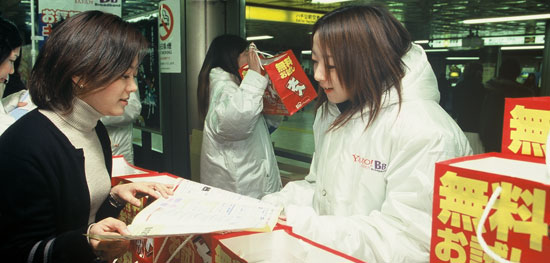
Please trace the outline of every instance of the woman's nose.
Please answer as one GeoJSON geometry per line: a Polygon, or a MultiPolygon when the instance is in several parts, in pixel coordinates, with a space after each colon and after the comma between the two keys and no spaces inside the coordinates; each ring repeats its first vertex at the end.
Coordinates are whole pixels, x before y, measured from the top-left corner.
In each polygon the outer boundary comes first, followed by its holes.
{"type": "Polygon", "coordinates": [[[315,67],[314,68],[314,79],[319,82],[324,81],[326,78],[325,79],[324,66],[320,63],[315,67]]]}

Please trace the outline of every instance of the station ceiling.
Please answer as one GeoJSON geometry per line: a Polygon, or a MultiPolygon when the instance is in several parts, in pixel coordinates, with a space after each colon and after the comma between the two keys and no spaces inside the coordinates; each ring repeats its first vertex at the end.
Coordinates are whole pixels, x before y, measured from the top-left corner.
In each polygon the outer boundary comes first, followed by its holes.
{"type": "MultiPolygon", "coordinates": [[[[405,0],[401,1],[359,0],[330,4],[322,4],[312,3],[313,0],[246,0],[247,6],[323,14],[344,5],[367,3],[380,3],[386,5],[390,11],[408,28],[414,40],[427,39],[448,39],[465,37],[471,32],[481,37],[498,36],[544,35],[547,21],[543,20],[494,23],[478,25],[467,25],[462,23],[463,19],[550,13],[550,0],[544,0],[430,0],[405,0]]],[[[256,42],[259,48],[267,50],[299,49],[310,49],[310,40],[311,24],[300,24],[252,19],[247,19],[246,24],[246,36],[265,35],[273,35],[273,39],[256,42]]],[[[20,27],[30,20],[28,13],[31,0],[0,0],[0,9],[3,16],[16,22],[20,27]]],[[[132,17],[156,10],[159,0],[123,0],[123,18],[132,17]]],[[[224,2],[239,0],[203,0],[224,2]]]]}

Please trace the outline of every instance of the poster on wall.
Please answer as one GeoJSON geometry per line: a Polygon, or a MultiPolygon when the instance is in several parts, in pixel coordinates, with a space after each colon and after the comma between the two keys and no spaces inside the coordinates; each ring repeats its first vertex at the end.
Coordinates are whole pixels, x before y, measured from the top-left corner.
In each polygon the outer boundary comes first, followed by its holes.
{"type": "Polygon", "coordinates": [[[39,46],[41,46],[50,33],[54,24],[83,11],[92,10],[99,10],[105,12],[114,14],[120,17],[122,13],[122,0],[77,0],[73,1],[61,0],[38,0],[38,36],[42,36],[43,39],[39,42],[39,46]]]}
{"type": "Polygon", "coordinates": [[[138,28],[148,41],[150,45],[149,51],[140,64],[137,76],[137,84],[142,108],[140,116],[136,119],[133,127],[148,131],[161,132],[160,111],[160,84],[158,46],[158,18],[151,18],[146,20],[141,20],[133,24],[138,28]]]}
{"type": "Polygon", "coordinates": [[[180,14],[180,0],[167,0],[159,2],[159,45],[160,69],[162,73],[181,73],[181,42],[180,25],[182,17],[180,14]]]}

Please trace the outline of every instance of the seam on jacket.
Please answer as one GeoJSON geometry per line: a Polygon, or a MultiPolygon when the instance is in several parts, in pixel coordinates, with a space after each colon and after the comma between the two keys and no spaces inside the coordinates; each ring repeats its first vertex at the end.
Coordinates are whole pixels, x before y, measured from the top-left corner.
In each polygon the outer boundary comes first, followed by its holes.
{"type": "Polygon", "coordinates": [[[32,248],[29,254],[27,262],[30,263],[32,263],[34,259],[34,253],[35,255],[37,248],[38,250],[38,246],[42,243],[42,239],[41,241],[37,242],[32,248]]]}
{"type": "Polygon", "coordinates": [[[50,240],[46,243],[46,245],[44,249],[44,263],[47,263],[48,261],[48,259],[52,252],[52,244],[55,240],[55,238],[54,238],[50,240]]]}

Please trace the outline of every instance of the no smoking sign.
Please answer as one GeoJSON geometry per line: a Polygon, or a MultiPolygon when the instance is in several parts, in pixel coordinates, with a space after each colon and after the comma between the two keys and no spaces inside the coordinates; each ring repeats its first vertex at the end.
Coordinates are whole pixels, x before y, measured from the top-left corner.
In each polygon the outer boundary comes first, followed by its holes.
{"type": "Polygon", "coordinates": [[[160,38],[163,42],[164,41],[169,38],[174,28],[174,18],[173,13],[169,6],[165,4],[162,4],[160,8],[160,12],[159,16],[160,22],[160,27],[159,32],[160,38]]]}

